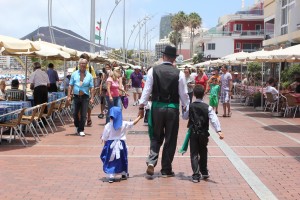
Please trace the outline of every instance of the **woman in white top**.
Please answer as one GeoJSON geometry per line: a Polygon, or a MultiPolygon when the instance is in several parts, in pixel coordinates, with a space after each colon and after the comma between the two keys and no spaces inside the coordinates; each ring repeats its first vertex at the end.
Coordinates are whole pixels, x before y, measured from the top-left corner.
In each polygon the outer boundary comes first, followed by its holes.
{"type": "Polygon", "coordinates": [[[184,72],[186,80],[187,85],[188,93],[190,100],[190,104],[192,101],[193,93],[193,89],[195,85],[195,80],[191,75],[191,70],[189,68],[185,67],[184,72]]]}
{"type": "Polygon", "coordinates": [[[4,80],[1,80],[0,83],[0,100],[6,100],[6,91],[5,93],[6,84],[4,80]]]}
{"type": "Polygon", "coordinates": [[[274,86],[274,85],[275,82],[273,78],[270,78],[267,83],[268,84],[265,90],[266,93],[272,93],[274,101],[275,100],[277,100],[278,95],[278,91],[274,86]]]}

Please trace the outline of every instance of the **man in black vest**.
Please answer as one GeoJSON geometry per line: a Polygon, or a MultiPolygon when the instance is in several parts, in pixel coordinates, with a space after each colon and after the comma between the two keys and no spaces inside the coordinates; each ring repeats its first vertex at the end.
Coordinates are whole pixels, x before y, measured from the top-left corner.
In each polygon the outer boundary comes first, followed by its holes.
{"type": "Polygon", "coordinates": [[[175,175],[172,169],[172,163],[176,149],[179,124],[179,98],[180,100],[184,111],[189,103],[189,97],[187,91],[186,79],[184,73],[173,66],[173,63],[178,55],[176,55],[176,47],[166,46],[163,52],[163,63],[150,69],[147,75],[147,80],[142,95],[140,99],[139,114],[143,116],[144,112],[144,106],[147,104],[150,94],[152,94],[152,105],[150,114],[148,119],[150,142],[150,154],[147,160],[147,175],[154,175],[154,168],[157,164],[160,148],[164,141],[164,144],[161,163],[161,171],[162,177],[171,177],[175,175]]]}

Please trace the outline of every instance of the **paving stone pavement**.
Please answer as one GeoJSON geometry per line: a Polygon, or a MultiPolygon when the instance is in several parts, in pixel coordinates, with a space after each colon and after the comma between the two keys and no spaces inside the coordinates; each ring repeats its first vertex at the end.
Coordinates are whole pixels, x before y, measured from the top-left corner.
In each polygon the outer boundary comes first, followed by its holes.
{"type": "MultiPolygon", "coordinates": [[[[59,125],[58,131],[41,138],[41,142],[36,143],[28,134],[29,145],[24,148],[18,139],[14,140],[10,144],[3,140],[0,146],[0,199],[112,199],[226,199],[300,199],[300,118],[273,118],[269,112],[257,112],[251,107],[246,107],[233,102],[233,113],[231,118],[223,118],[221,109],[218,110],[225,139],[221,141],[217,138],[216,132],[212,131],[208,146],[209,155],[208,162],[211,177],[196,184],[191,182],[191,176],[192,172],[190,164],[189,153],[183,155],[176,153],[173,163],[173,169],[177,176],[170,178],[162,178],[159,173],[160,169],[160,164],[156,167],[154,177],[146,176],[146,166],[145,161],[149,151],[149,136],[142,131],[148,131],[142,120],[133,129],[134,133],[127,135],[127,139],[130,176],[128,180],[120,181],[110,184],[106,180],[99,157],[103,145],[100,140],[104,125],[104,119],[98,119],[99,106],[95,107],[92,114],[93,127],[86,127],[86,137],[75,136],[72,123],[68,123],[64,127],[59,125]]],[[[122,111],[125,120],[134,119],[138,112],[138,107],[130,106],[122,111]]],[[[182,143],[185,136],[187,121],[181,120],[177,149],[182,143]]]]}

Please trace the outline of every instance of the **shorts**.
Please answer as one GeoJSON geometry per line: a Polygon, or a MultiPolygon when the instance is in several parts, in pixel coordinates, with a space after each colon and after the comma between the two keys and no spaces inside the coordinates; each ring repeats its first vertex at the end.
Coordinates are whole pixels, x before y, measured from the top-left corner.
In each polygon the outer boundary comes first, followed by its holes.
{"type": "Polygon", "coordinates": [[[222,104],[225,103],[230,103],[230,100],[229,91],[226,91],[222,90],[221,92],[220,101],[222,104]]]}
{"type": "Polygon", "coordinates": [[[133,89],[133,93],[138,93],[138,94],[142,93],[142,88],[138,88],[134,87],[131,89],[133,89]]]}

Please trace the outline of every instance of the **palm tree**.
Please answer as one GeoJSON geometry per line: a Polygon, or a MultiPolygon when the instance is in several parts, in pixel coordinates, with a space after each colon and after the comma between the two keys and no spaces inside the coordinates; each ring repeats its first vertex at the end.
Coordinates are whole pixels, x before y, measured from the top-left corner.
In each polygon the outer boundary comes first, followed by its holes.
{"type": "Polygon", "coordinates": [[[178,37],[179,39],[178,35],[180,32],[182,30],[187,26],[188,18],[186,14],[182,11],[180,11],[172,17],[171,22],[171,26],[175,33],[174,34],[178,36],[175,36],[176,42],[175,40],[175,45],[177,49],[179,42],[178,37]]]}
{"type": "Polygon", "coordinates": [[[182,41],[182,37],[181,33],[176,34],[175,31],[174,31],[170,32],[170,33],[168,37],[170,42],[176,46],[176,42],[181,43],[182,41]],[[176,37],[177,35],[177,39],[176,37]]]}
{"type": "Polygon", "coordinates": [[[197,13],[193,12],[194,13],[190,13],[188,17],[188,24],[190,28],[190,57],[194,56],[193,55],[194,49],[193,50],[193,45],[195,33],[195,29],[199,28],[200,26],[201,28],[202,20],[201,18],[197,13]]]}

